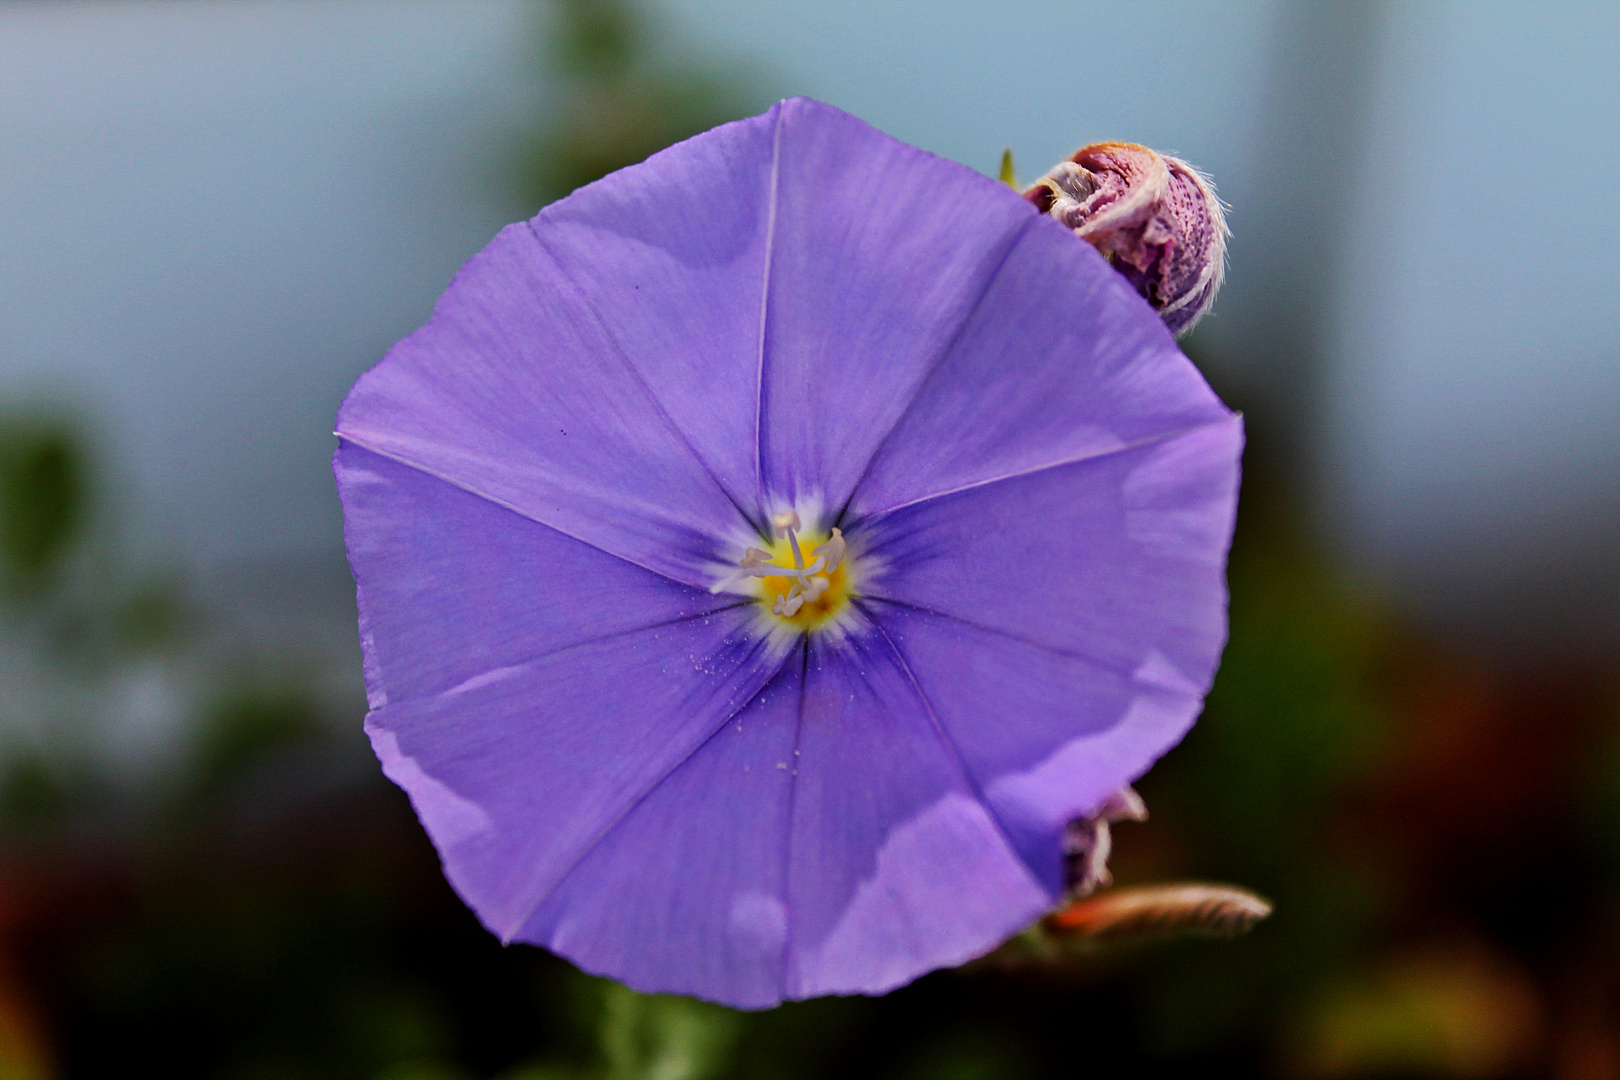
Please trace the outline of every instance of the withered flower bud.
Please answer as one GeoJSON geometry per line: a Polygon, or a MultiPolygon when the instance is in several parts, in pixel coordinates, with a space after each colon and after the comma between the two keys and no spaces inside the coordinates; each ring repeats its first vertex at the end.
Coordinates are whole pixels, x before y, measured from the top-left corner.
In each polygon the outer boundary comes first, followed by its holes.
{"type": "Polygon", "coordinates": [[[1066,833],[1065,842],[1068,865],[1069,892],[1071,897],[1083,897],[1112,881],[1107,865],[1112,846],[1110,823],[1120,821],[1143,821],[1148,817],[1146,805],[1133,789],[1127,786],[1111,795],[1089,816],[1070,822],[1066,833]]]}
{"type": "Polygon", "coordinates": [[[1136,144],[1110,142],[1087,145],[1023,192],[1025,198],[1097,248],[1138,289],[1177,336],[1186,333],[1210,307],[1224,275],[1225,246],[1229,231],[1211,181],[1185,162],[1136,144]]]}

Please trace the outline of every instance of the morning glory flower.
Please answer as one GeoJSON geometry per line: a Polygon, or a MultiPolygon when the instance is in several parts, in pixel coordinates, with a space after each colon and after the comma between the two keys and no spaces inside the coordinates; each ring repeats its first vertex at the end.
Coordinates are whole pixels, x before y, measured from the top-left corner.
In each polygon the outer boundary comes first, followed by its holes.
{"type": "Polygon", "coordinates": [[[686,993],[749,1008],[826,993],[878,993],[989,950],[1064,898],[1068,823],[1095,811],[1181,737],[1201,707],[1225,636],[1224,562],[1236,503],[1241,427],[1175,346],[1167,327],[1102,256],[1004,185],[896,141],[832,107],[800,99],[696,137],[587,187],[504,231],[463,269],[423,327],[359,380],[340,410],[335,464],[358,595],[372,742],[386,773],[408,793],[458,892],[502,940],[537,943],[641,990],[686,993]]]}

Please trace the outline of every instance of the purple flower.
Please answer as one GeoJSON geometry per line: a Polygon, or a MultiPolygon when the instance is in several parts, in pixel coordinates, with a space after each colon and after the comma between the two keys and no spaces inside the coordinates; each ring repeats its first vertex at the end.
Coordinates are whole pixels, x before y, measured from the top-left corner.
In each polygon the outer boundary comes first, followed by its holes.
{"type": "Polygon", "coordinates": [[[792,99],[759,117],[720,127],[602,180],[505,230],[464,268],[425,325],[358,382],[339,412],[337,471],[358,592],[373,744],[387,774],[408,792],[458,891],[502,940],[536,942],[642,990],[682,992],[747,1007],[827,993],[880,992],[982,953],[1056,904],[1065,889],[1065,829],[1147,768],[1195,719],[1225,636],[1223,564],[1233,518],[1241,431],[1148,306],[1096,252],[1003,185],[895,141],[827,105],[792,99]]]}

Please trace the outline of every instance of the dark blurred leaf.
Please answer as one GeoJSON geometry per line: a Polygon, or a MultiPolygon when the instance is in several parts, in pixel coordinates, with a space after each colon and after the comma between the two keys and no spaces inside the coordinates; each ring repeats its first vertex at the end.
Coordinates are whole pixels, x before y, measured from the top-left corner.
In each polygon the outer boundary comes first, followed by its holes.
{"type": "Polygon", "coordinates": [[[154,578],[139,583],[119,600],[113,615],[116,638],[121,644],[134,649],[150,648],[170,643],[181,637],[191,626],[192,613],[188,608],[182,588],[175,580],[168,578],[154,578]]]}
{"type": "Polygon", "coordinates": [[[81,761],[68,754],[49,754],[13,747],[8,750],[3,770],[0,774],[0,834],[8,838],[46,835],[60,829],[81,815],[103,795],[102,786],[81,761]]]}
{"type": "Polygon", "coordinates": [[[707,1080],[723,1075],[730,1060],[740,1024],[739,1014],[720,1006],[687,998],[640,994],[617,983],[601,982],[601,1009],[599,1035],[605,1080],[707,1080]]]}
{"type": "Polygon", "coordinates": [[[540,202],[549,202],[618,169],[640,162],[660,149],[722,123],[757,111],[761,102],[744,75],[677,63],[659,54],[652,16],[636,0],[555,0],[556,17],[547,46],[564,81],[563,104],[533,148],[523,169],[529,190],[540,202]]]}
{"type": "Polygon", "coordinates": [[[1022,1080],[1041,1076],[1042,1072],[1031,1059],[1014,1032],[987,1026],[956,1031],[920,1046],[909,1061],[898,1070],[899,1080],[1022,1080]]]}
{"type": "Polygon", "coordinates": [[[570,76],[586,80],[611,78],[622,73],[645,47],[646,15],[638,6],[626,0],[554,0],[555,21],[550,40],[551,51],[561,71],[570,76]]]}
{"type": "Polygon", "coordinates": [[[1400,641],[1385,612],[1346,580],[1308,540],[1264,460],[1245,461],[1245,494],[1230,566],[1230,638],[1203,716],[1184,741],[1138,785],[1156,820],[1173,821],[1195,860],[1177,872],[1240,881],[1275,901],[1277,913],[1251,936],[1213,953],[1193,954],[1154,973],[1144,970],[1145,1016],[1154,1044],[1173,1055],[1206,1053],[1256,1038],[1319,981],[1352,962],[1380,910],[1381,896],[1348,852],[1327,841],[1326,834],[1349,793],[1371,778],[1389,734],[1390,711],[1381,671],[1400,641]]]}
{"type": "Polygon", "coordinates": [[[0,560],[14,588],[32,591],[46,583],[82,531],[85,520],[87,488],[83,455],[77,435],[63,422],[30,421],[0,431],[0,560]]]}
{"type": "Polygon", "coordinates": [[[201,719],[194,747],[190,773],[193,797],[205,799],[223,793],[258,763],[301,742],[319,737],[324,732],[319,710],[309,693],[295,682],[260,684],[249,678],[210,708],[201,719]]]}

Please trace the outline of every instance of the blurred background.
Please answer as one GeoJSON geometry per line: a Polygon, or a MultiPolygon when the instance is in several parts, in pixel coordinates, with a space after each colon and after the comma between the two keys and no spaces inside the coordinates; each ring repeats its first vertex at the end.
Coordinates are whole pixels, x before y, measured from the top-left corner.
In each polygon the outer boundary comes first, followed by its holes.
{"type": "Polygon", "coordinates": [[[1620,6],[1576,3],[951,0],[0,0],[0,1080],[110,1075],[149,1062],[177,1077],[555,1080],[603,1077],[957,1080],[1132,1076],[1620,1078],[1620,227],[1609,180],[1620,171],[1620,6]],[[1210,170],[1232,208],[1231,284],[1186,348],[1250,425],[1245,488],[1232,565],[1232,641],[1202,722],[1140,785],[1154,817],[1116,830],[1115,876],[1126,884],[1193,878],[1241,883],[1273,899],[1277,915],[1238,941],[1172,940],[936,974],[883,999],[822,1000],[746,1016],[677,999],[643,998],[582,976],[536,948],[501,949],[451,894],[404,797],[382,778],[366,746],[352,595],[328,464],[334,409],[352,380],[424,319],[453,272],[504,223],[670,142],[802,92],[844,107],[897,137],[991,174],[1009,145],[1026,180],[1089,140],[1141,141],[1210,170]]]}

